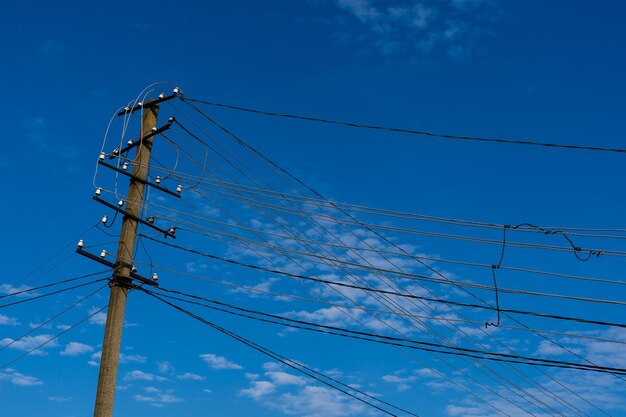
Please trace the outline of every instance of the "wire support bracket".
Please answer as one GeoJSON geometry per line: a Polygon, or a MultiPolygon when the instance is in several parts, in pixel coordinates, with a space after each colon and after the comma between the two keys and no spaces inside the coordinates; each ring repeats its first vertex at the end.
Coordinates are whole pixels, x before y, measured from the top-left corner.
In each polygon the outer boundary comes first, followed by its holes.
{"type": "Polygon", "coordinates": [[[146,103],[142,103],[138,104],[131,108],[130,107],[126,107],[121,111],[117,113],[117,116],[123,116],[127,114],[131,114],[139,110],[143,109],[147,109],[156,105],[173,99],[177,97],[176,93],[171,95],[160,97],[150,102],[146,103]]]}
{"type": "Polygon", "coordinates": [[[104,166],[126,176],[130,178],[134,181],[140,182],[144,184],[159,190],[173,196],[178,198],[182,198],[179,192],[176,192],[159,185],[157,183],[142,179],[135,176],[125,170],[108,163],[101,160],[97,160],[99,164],[104,166]]]}
{"type": "MultiPolygon", "coordinates": [[[[117,271],[119,267],[123,267],[132,268],[132,266],[124,263],[114,263],[88,252],[81,248],[77,248],[75,252],[87,258],[97,262],[110,268],[115,271],[113,276],[112,281],[119,283],[122,283],[122,285],[126,286],[130,283],[123,282],[125,277],[121,277],[117,271]]],[[[129,279],[133,279],[147,285],[157,287],[159,286],[157,282],[148,278],[142,276],[136,273],[131,271],[129,279]]]]}
{"type": "Polygon", "coordinates": [[[161,127],[153,130],[147,134],[141,139],[137,141],[129,141],[128,145],[120,150],[116,148],[109,156],[108,159],[113,159],[122,155],[126,153],[142,143],[144,140],[167,131],[171,126],[171,122],[161,127]]]}
{"type": "Polygon", "coordinates": [[[150,222],[143,219],[127,212],[127,211],[110,203],[106,201],[101,199],[97,195],[92,198],[98,202],[109,208],[113,209],[117,212],[122,213],[126,217],[136,221],[153,229],[161,233],[166,237],[176,238],[174,231],[176,229],[173,227],[168,230],[161,229],[150,222]]]}

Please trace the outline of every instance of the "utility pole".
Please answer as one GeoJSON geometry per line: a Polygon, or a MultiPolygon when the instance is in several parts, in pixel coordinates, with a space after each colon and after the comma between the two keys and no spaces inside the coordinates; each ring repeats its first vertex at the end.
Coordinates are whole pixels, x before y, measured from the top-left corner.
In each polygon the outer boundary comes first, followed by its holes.
{"type": "Polygon", "coordinates": [[[136,147],[136,152],[126,205],[126,214],[123,220],[110,292],[108,312],[106,321],[94,411],[94,417],[112,417],[113,413],[115,391],[127,295],[130,287],[134,248],[136,243],[138,220],[141,215],[145,184],[148,172],[151,152],[159,107],[159,103],[152,103],[148,100],[144,106],[140,138],[141,143],[136,147]]]}

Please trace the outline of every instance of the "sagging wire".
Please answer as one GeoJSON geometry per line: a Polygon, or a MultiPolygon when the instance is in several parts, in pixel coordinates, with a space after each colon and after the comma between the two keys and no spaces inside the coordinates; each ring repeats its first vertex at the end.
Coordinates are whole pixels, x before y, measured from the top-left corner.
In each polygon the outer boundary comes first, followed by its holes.
{"type": "Polygon", "coordinates": [[[559,230],[547,229],[528,223],[523,223],[516,226],[508,227],[513,230],[525,228],[526,227],[537,230],[547,235],[562,235],[567,242],[571,246],[573,253],[578,260],[582,262],[586,262],[591,259],[592,256],[599,257],[604,254],[604,251],[600,249],[587,249],[576,246],[572,239],[568,236],[566,232],[559,230]],[[578,254],[581,252],[587,252],[587,257],[582,257],[578,254]]]}
{"type": "Polygon", "coordinates": [[[497,313],[497,323],[489,322],[485,322],[485,329],[491,326],[495,327],[499,327],[501,319],[499,297],[499,292],[497,282],[496,272],[501,266],[504,258],[506,246],[506,230],[511,227],[507,225],[503,225],[503,234],[501,251],[499,260],[497,264],[491,266],[491,269],[494,287],[495,295],[495,306],[497,313]]]}

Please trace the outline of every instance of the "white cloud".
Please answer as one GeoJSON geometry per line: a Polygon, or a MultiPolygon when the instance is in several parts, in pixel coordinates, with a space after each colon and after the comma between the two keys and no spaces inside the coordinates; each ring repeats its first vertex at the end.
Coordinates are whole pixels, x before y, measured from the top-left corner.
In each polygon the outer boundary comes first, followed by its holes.
{"type": "Polygon", "coordinates": [[[281,364],[273,362],[263,363],[264,374],[265,380],[259,380],[258,374],[246,374],[249,381],[249,387],[239,391],[239,395],[250,398],[264,407],[269,409],[276,410],[284,414],[306,417],[331,417],[364,415],[368,414],[363,406],[335,390],[319,386],[307,385],[307,380],[299,376],[284,372],[281,364]]]}
{"type": "MultiPolygon", "coordinates": [[[[348,323],[352,323],[352,319],[341,309],[334,307],[329,307],[327,308],[323,308],[313,311],[294,311],[286,313],[285,315],[294,318],[318,323],[330,326],[344,326],[348,323]]],[[[352,312],[349,314],[354,317],[363,314],[357,310],[358,311],[352,312]]]]}
{"type": "Polygon", "coordinates": [[[400,54],[413,55],[417,53],[429,54],[435,50],[440,50],[454,59],[461,59],[468,55],[475,40],[485,35],[485,26],[494,19],[485,19],[486,16],[496,17],[496,7],[490,1],[480,0],[454,0],[440,1],[432,0],[412,1],[390,0],[336,0],[335,4],[344,13],[326,22],[334,25],[338,31],[337,38],[345,42],[359,43],[367,48],[374,45],[383,55],[400,54]]]}
{"type": "Polygon", "coordinates": [[[362,403],[352,400],[335,390],[328,388],[316,386],[307,386],[295,393],[285,393],[270,402],[264,404],[271,408],[277,409],[287,415],[295,415],[303,417],[337,417],[360,416],[366,414],[366,409],[362,403]]]}
{"type": "Polygon", "coordinates": [[[172,375],[176,372],[173,366],[170,362],[166,361],[161,361],[163,362],[157,362],[158,371],[165,374],[172,375]]]}
{"type": "Polygon", "coordinates": [[[432,369],[430,368],[420,368],[422,369],[415,370],[414,373],[419,376],[427,378],[441,378],[441,375],[440,375],[432,369]]]}
{"type": "Polygon", "coordinates": [[[249,388],[241,390],[240,395],[244,396],[249,397],[255,400],[258,400],[274,392],[275,388],[274,384],[268,381],[251,381],[249,388]]]}
{"type": "Polygon", "coordinates": [[[20,322],[15,318],[0,314],[0,325],[4,325],[15,326],[20,324],[20,322]]]}
{"type": "Polygon", "coordinates": [[[65,356],[76,356],[90,352],[91,352],[95,349],[92,346],[85,344],[77,342],[69,342],[66,346],[60,353],[60,355],[65,356]]]}
{"type": "Polygon", "coordinates": [[[219,370],[236,370],[243,369],[243,367],[236,363],[229,361],[224,357],[213,354],[203,354],[198,356],[207,363],[212,369],[219,370]]]}
{"type": "Polygon", "coordinates": [[[404,391],[409,389],[411,385],[409,385],[417,380],[417,376],[413,375],[403,377],[396,374],[389,375],[384,375],[381,379],[385,382],[389,383],[394,384],[399,391],[404,391]]]}
{"type": "Polygon", "coordinates": [[[49,395],[48,400],[55,402],[67,402],[71,400],[71,397],[64,397],[54,396],[50,396],[49,395]]]}
{"type": "Polygon", "coordinates": [[[97,313],[95,313],[95,312],[100,309],[96,307],[93,307],[88,310],[89,315],[90,314],[95,314],[89,318],[89,322],[93,324],[100,325],[105,325],[106,323],[107,313],[101,311],[97,313]]]}
{"type": "Polygon", "coordinates": [[[8,368],[1,372],[0,373],[0,381],[4,380],[8,381],[14,385],[22,387],[26,387],[43,385],[42,381],[35,377],[22,374],[10,368],[8,368]]]}
{"type": "Polygon", "coordinates": [[[151,396],[146,396],[139,394],[135,395],[134,399],[139,402],[147,402],[154,406],[161,406],[165,404],[169,404],[183,402],[184,400],[171,394],[165,393],[156,394],[151,396]]]}
{"type": "Polygon", "coordinates": [[[7,346],[12,349],[23,351],[29,351],[37,348],[37,349],[30,353],[33,355],[43,355],[48,354],[42,350],[44,349],[51,348],[58,346],[56,340],[50,340],[55,336],[48,334],[41,334],[43,335],[31,336],[26,336],[18,340],[7,338],[0,340],[0,346],[7,346]],[[36,347],[43,345],[39,348],[36,347]]]}
{"type": "Polygon", "coordinates": [[[304,385],[306,382],[304,378],[295,375],[280,371],[273,371],[271,372],[266,372],[265,375],[272,380],[273,383],[277,385],[304,385]]]}
{"type": "MultiPolygon", "coordinates": [[[[5,284],[0,284],[0,293],[6,295],[24,291],[31,289],[32,287],[26,285],[12,286],[14,285],[3,283],[5,284]]],[[[14,295],[20,297],[30,297],[37,294],[32,292],[27,292],[29,293],[25,293],[14,295]]]]}
{"type": "Polygon", "coordinates": [[[120,356],[120,363],[144,363],[148,360],[147,359],[146,357],[138,354],[130,354],[132,355],[121,353],[120,356]]]}
{"type": "Polygon", "coordinates": [[[160,376],[148,373],[138,370],[132,370],[134,371],[127,372],[124,376],[124,380],[131,381],[135,380],[144,381],[159,381],[159,382],[168,380],[167,378],[160,376]]]}
{"type": "Polygon", "coordinates": [[[151,406],[160,407],[170,404],[183,402],[183,399],[175,396],[173,394],[174,391],[170,389],[165,392],[158,388],[150,386],[151,387],[145,387],[144,391],[151,395],[144,395],[138,394],[134,396],[135,401],[141,402],[145,402],[150,403],[151,406]]]}
{"type": "Polygon", "coordinates": [[[235,288],[228,292],[235,293],[245,293],[252,298],[260,296],[262,292],[267,292],[271,291],[272,285],[280,281],[278,278],[268,278],[255,285],[247,286],[247,287],[252,289],[235,288]]]}
{"type": "Polygon", "coordinates": [[[177,375],[176,378],[180,380],[186,380],[203,381],[207,378],[204,377],[190,372],[187,372],[180,375],[177,375]]]}

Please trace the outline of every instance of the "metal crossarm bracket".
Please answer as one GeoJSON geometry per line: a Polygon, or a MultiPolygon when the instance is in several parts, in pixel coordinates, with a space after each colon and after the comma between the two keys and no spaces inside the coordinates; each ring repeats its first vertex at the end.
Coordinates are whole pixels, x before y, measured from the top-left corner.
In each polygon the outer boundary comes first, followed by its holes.
{"type": "Polygon", "coordinates": [[[141,179],[124,170],[120,168],[105,162],[101,160],[98,160],[98,163],[108,168],[127,176],[133,180],[137,181],[157,189],[171,195],[176,197],[181,198],[180,194],[174,191],[172,191],[153,182],[141,179]]]}
{"type": "Polygon", "coordinates": [[[128,108],[128,107],[121,111],[117,113],[118,116],[122,116],[126,114],[131,114],[137,111],[142,109],[146,109],[158,104],[168,101],[176,97],[176,93],[165,97],[156,99],[153,101],[137,105],[132,108],[128,108]]]}
{"type": "MultiPolygon", "coordinates": [[[[84,250],[78,247],[75,252],[81,255],[106,266],[114,270],[115,271],[119,265],[97,256],[84,250]]],[[[133,272],[130,272],[130,278],[139,281],[144,284],[158,287],[158,283],[152,280],[139,275],[133,272]]],[[[130,268],[131,266],[124,265],[130,268]]]]}
{"type": "Polygon", "coordinates": [[[113,154],[109,155],[109,159],[114,159],[114,158],[122,155],[142,143],[142,141],[151,137],[159,134],[167,130],[171,127],[171,124],[168,124],[154,130],[147,134],[140,140],[134,142],[120,150],[117,154],[113,154]]]}
{"type": "Polygon", "coordinates": [[[158,231],[163,234],[167,237],[176,238],[175,234],[167,230],[162,229],[138,217],[133,215],[122,209],[108,202],[101,199],[97,195],[92,198],[96,201],[112,209],[121,213],[126,217],[136,221],[158,231]]]}

